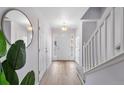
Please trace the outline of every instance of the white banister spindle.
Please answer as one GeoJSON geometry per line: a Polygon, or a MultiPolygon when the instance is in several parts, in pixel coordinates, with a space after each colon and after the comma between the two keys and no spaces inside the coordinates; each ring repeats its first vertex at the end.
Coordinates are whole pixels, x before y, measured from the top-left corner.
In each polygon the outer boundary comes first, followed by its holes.
{"type": "Polygon", "coordinates": [[[97,56],[98,60],[97,64],[101,64],[100,63],[101,59],[100,61],[101,56],[101,52],[100,41],[100,31],[98,29],[97,36],[97,56]]]}
{"type": "Polygon", "coordinates": [[[121,47],[122,50],[120,51],[124,51],[124,8],[122,8],[122,17],[123,15],[122,20],[122,24],[121,37],[121,45],[122,49],[121,47]]]}
{"type": "Polygon", "coordinates": [[[94,38],[94,66],[98,65],[97,64],[97,44],[96,39],[97,37],[95,33],[94,38]]]}
{"type": "Polygon", "coordinates": [[[113,55],[114,51],[113,53],[114,49],[114,47],[113,40],[114,40],[113,35],[114,37],[113,30],[113,12],[112,9],[106,18],[106,24],[107,30],[106,28],[107,32],[107,59],[111,59],[109,58],[113,57],[114,53],[113,55]]]}
{"type": "Polygon", "coordinates": [[[91,40],[89,43],[89,71],[91,68],[91,40]]]}
{"type": "Polygon", "coordinates": [[[100,35],[101,39],[101,44],[100,42],[101,46],[101,62],[102,64],[105,60],[106,56],[106,45],[105,40],[106,42],[105,38],[106,40],[105,36],[106,38],[105,34],[106,36],[106,29],[104,28],[106,28],[105,24],[105,20],[101,26],[100,25],[101,37],[100,35]]]}
{"type": "Polygon", "coordinates": [[[84,42],[83,49],[83,63],[84,73],[86,70],[86,63],[85,65],[86,61],[86,52],[85,48],[85,44],[84,42]]]}
{"type": "Polygon", "coordinates": [[[92,50],[93,46],[92,45],[93,43],[91,38],[90,48],[90,52],[91,50],[90,55],[90,63],[91,63],[90,67],[93,68],[93,48],[92,50]]]}
{"type": "Polygon", "coordinates": [[[111,21],[112,25],[112,56],[116,55],[114,53],[114,13],[113,8],[111,12],[112,18],[112,23],[111,21]]]}
{"type": "Polygon", "coordinates": [[[102,62],[101,57],[101,33],[100,26],[98,30],[100,31],[98,31],[99,33],[98,37],[99,47],[99,52],[98,50],[99,54],[99,64],[103,63],[102,62]]]}
{"type": "Polygon", "coordinates": [[[90,68],[90,59],[89,55],[90,57],[89,52],[89,44],[88,42],[87,49],[87,67],[88,65],[87,70],[91,69],[90,68]]]}
{"type": "Polygon", "coordinates": [[[107,27],[106,29],[107,25],[106,24],[106,20],[104,21],[105,27],[105,60],[107,60],[107,27]]]}
{"type": "Polygon", "coordinates": [[[93,35],[92,42],[92,63],[93,61],[92,66],[94,69],[95,63],[94,57],[95,59],[94,52],[94,37],[93,35]]]}
{"type": "Polygon", "coordinates": [[[86,46],[86,72],[88,69],[88,46],[86,46]]]}

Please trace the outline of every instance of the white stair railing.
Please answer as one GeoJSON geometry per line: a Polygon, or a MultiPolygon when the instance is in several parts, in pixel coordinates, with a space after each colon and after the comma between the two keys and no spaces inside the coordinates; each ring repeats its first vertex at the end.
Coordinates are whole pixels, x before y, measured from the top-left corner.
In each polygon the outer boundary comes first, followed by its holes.
{"type": "Polygon", "coordinates": [[[107,8],[104,13],[100,20],[98,22],[97,28],[91,36],[89,40],[85,43],[84,42],[83,49],[83,60],[84,72],[88,72],[102,65],[103,64],[107,63],[109,60],[113,59],[118,56],[124,53],[124,47],[123,49],[124,43],[124,32],[123,28],[124,22],[123,23],[124,15],[124,9],[122,8],[107,8]],[[118,30],[118,28],[116,24],[120,23],[119,24],[121,25],[118,25],[121,29],[118,30]],[[116,33],[120,33],[120,36],[116,34],[116,33]],[[116,45],[117,42],[120,45],[116,45]],[[117,19],[120,18],[121,16],[121,19],[117,19]]]}

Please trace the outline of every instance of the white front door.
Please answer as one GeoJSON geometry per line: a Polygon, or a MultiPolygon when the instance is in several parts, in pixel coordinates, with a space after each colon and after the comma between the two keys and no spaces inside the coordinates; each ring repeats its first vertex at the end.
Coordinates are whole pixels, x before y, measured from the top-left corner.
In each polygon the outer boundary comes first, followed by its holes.
{"type": "Polygon", "coordinates": [[[60,33],[55,35],[52,36],[54,36],[53,39],[54,39],[53,42],[53,49],[54,55],[53,60],[74,60],[74,46],[75,48],[74,44],[75,46],[74,42],[75,44],[74,40],[75,41],[74,37],[74,33],[64,32],[63,31],[60,35],[60,33]]]}

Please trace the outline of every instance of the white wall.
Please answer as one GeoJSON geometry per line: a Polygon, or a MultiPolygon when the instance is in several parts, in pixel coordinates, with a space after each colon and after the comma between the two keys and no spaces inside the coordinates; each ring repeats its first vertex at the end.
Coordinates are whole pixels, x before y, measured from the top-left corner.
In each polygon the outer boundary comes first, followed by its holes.
{"type": "MultiPolygon", "coordinates": [[[[36,83],[35,81],[36,85],[38,82],[38,76],[39,78],[38,73],[38,23],[37,21],[39,17],[39,15],[37,15],[35,10],[32,8],[15,8],[18,9],[24,12],[29,18],[33,26],[34,35],[33,36],[33,40],[30,46],[27,48],[26,53],[26,65],[21,69],[17,71],[19,78],[20,82],[22,80],[27,73],[28,72],[31,70],[34,70],[35,72],[36,83]]],[[[0,11],[0,22],[2,17],[2,16],[6,10],[11,9],[9,8],[2,8],[1,6],[0,11]]],[[[40,17],[40,22],[43,23],[45,22],[45,18],[43,21],[40,17]]],[[[48,43],[50,42],[48,38],[47,42],[46,40],[43,41],[48,43]]],[[[44,28],[46,28],[42,25],[39,27],[44,28]]],[[[49,56],[50,58],[50,53],[48,54],[49,56]]],[[[41,46],[45,46],[44,44],[41,46]]],[[[40,69],[41,71],[44,69],[40,69]]],[[[50,52],[50,47],[49,50],[50,52]]],[[[48,35],[47,37],[49,37],[48,35]]],[[[42,16],[42,13],[41,14],[42,16]]]]}
{"type": "Polygon", "coordinates": [[[97,22],[95,21],[82,21],[82,32],[83,30],[82,34],[83,32],[82,36],[83,34],[82,38],[83,38],[82,42],[84,43],[85,42],[86,43],[89,39],[92,34],[95,30],[97,25],[97,22]]]}

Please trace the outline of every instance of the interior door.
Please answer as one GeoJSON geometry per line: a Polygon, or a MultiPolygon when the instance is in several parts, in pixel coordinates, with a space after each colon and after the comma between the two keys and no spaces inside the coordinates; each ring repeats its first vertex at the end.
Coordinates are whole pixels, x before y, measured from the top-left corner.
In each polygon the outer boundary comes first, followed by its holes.
{"type": "Polygon", "coordinates": [[[38,22],[38,27],[39,25],[38,29],[39,27],[38,34],[38,67],[39,81],[40,81],[46,69],[46,54],[45,49],[46,45],[45,41],[46,43],[45,38],[45,30],[42,28],[40,28],[44,25],[40,24],[40,22],[38,22]]]}
{"type": "Polygon", "coordinates": [[[69,49],[70,51],[69,46],[69,41],[66,35],[67,34],[62,34],[64,35],[59,36],[57,40],[56,39],[57,43],[57,59],[60,60],[69,60],[69,57],[70,53],[69,55],[70,52],[69,49]],[[69,52],[68,52],[68,51],[69,51],[69,52]]]}
{"type": "Polygon", "coordinates": [[[53,52],[55,53],[53,53],[55,57],[54,58],[53,60],[74,60],[74,38],[73,34],[68,32],[62,32],[58,34],[55,34],[57,35],[52,38],[54,38],[53,43],[54,47],[53,45],[53,52]],[[73,38],[71,37],[73,36],[73,38]]]}

